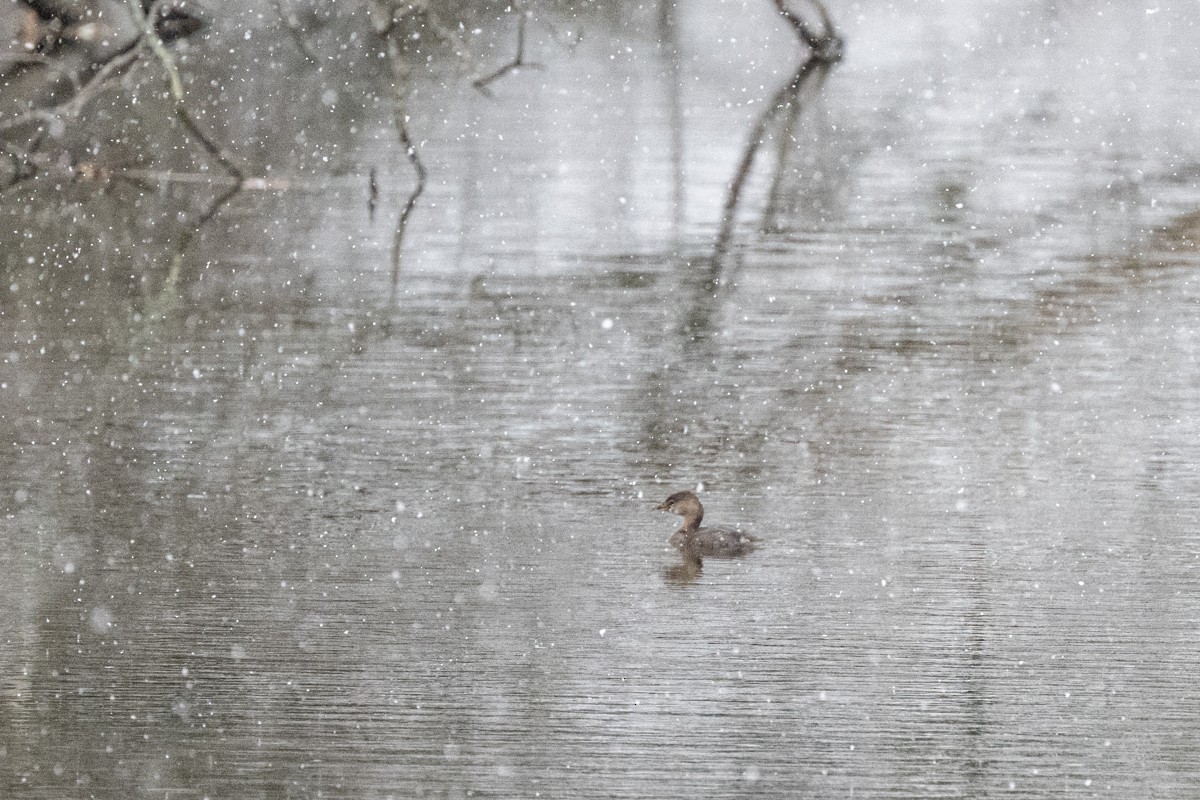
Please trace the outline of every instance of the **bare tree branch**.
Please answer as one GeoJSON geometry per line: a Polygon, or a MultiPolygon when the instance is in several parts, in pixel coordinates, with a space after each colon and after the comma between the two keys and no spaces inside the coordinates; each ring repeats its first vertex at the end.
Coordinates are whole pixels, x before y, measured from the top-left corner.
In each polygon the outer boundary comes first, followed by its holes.
{"type": "Polygon", "coordinates": [[[384,40],[386,55],[392,74],[395,99],[394,122],[399,142],[403,148],[407,160],[415,172],[416,182],[403,207],[397,220],[391,250],[391,274],[389,304],[394,304],[397,295],[405,234],[409,220],[426,185],[427,173],[408,128],[408,120],[405,110],[407,95],[412,83],[412,69],[405,61],[402,45],[395,33],[400,23],[410,16],[422,13],[427,23],[429,14],[410,5],[401,10],[387,5],[380,0],[374,0],[371,7],[373,12],[373,25],[377,34],[384,40]]]}
{"type": "Polygon", "coordinates": [[[797,88],[787,105],[777,138],[778,145],[775,166],[763,213],[762,229],[767,232],[778,227],[778,219],[785,196],[785,175],[790,153],[794,151],[797,145],[797,131],[801,117],[808,100],[819,95],[832,65],[821,63],[814,73],[812,78],[797,88]]]}
{"type": "Polygon", "coordinates": [[[369,170],[368,183],[368,209],[369,221],[373,223],[375,216],[375,212],[378,205],[380,192],[376,169],[373,165],[369,170]]]}
{"type": "Polygon", "coordinates": [[[391,278],[389,304],[394,304],[397,292],[403,242],[409,219],[426,185],[427,172],[421,160],[417,149],[410,136],[407,125],[407,121],[402,109],[397,109],[395,119],[398,137],[405,150],[406,157],[416,174],[416,184],[407,198],[398,218],[392,244],[391,259],[391,278]]]}
{"type": "Polygon", "coordinates": [[[137,21],[142,30],[142,40],[146,42],[158,58],[168,79],[175,115],[193,139],[199,143],[204,151],[224,169],[233,180],[233,184],[224,191],[216,195],[197,219],[196,224],[185,233],[176,251],[177,260],[206,223],[234,196],[240,192],[245,174],[212,139],[199,127],[186,108],[182,81],[173,56],[166,48],[156,30],[153,22],[166,0],[158,0],[143,14],[138,0],[128,0],[137,21]]]}
{"type": "Polygon", "coordinates": [[[118,54],[104,64],[78,92],[64,102],[52,107],[32,109],[0,123],[0,133],[36,123],[48,123],[57,119],[77,117],[90,102],[110,85],[110,80],[139,59],[141,52],[140,47],[136,44],[130,49],[118,54]]]}
{"type": "Polygon", "coordinates": [[[534,62],[525,61],[526,30],[529,17],[529,13],[518,8],[515,2],[509,6],[511,13],[518,15],[518,22],[516,52],[512,60],[487,75],[473,81],[473,86],[485,95],[491,96],[489,85],[510,72],[523,68],[544,69],[544,65],[534,62]]]}
{"type": "Polygon", "coordinates": [[[788,111],[793,104],[799,102],[799,96],[804,86],[815,74],[818,81],[823,79],[823,74],[829,67],[816,59],[809,59],[802,63],[789,81],[777,91],[756,120],[747,139],[747,143],[730,184],[722,210],[721,222],[714,248],[718,255],[726,251],[731,238],[743,190],[751,172],[759,151],[764,143],[767,128],[779,116],[788,111]]]}
{"type": "MultiPolygon", "coordinates": [[[[21,66],[41,66],[67,79],[71,84],[74,91],[79,91],[81,87],[79,75],[76,71],[64,68],[58,59],[49,57],[41,53],[29,52],[30,53],[6,54],[0,54],[0,63],[8,64],[13,68],[21,66]]],[[[7,72],[0,73],[0,77],[6,76],[7,72]]]]}
{"type": "Polygon", "coordinates": [[[200,144],[207,154],[220,164],[239,185],[244,179],[244,173],[230,158],[227,154],[200,129],[183,104],[178,103],[174,110],[177,117],[196,141],[200,144]]]}
{"type": "Polygon", "coordinates": [[[765,139],[767,128],[783,113],[791,122],[788,127],[794,127],[794,116],[799,114],[803,100],[803,91],[807,86],[819,91],[831,66],[842,58],[844,45],[821,0],[809,0],[822,20],[823,32],[818,33],[801,17],[787,6],[786,0],[772,0],[777,12],[785,19],[810,52],[788,82],[776,92],[756,121],[752,128],[740,161],[730,182],[722,210],[721,220],[714,246],[714,269],[719,269],[721,258],[728,250],[745,186],[752,172],[755,161],[765,139]]]}
{"type": "Polygon", "coordinates": [[[812,57],[827,63],[835,63],[841,59],[844,45],[832,22],[831,18],[821,0],[809,0],[810,4],[815,8],[822,21],[823,32],[818,33],[798,14],[789,8],[786,0],[772,0],[777,11],[792,28],[799,38],[808,46],[812,57]]]}
{"type": "Polygon", "coordinates": [[[148,11],[143,14],[139,0],[126,0],[131,8],[131,13],[142,32],[142,38],[150,47],[161,63],[168,78],[172,97],[178,103],[183,103],[184,95],[182,82],[174,58],[168,50],[155,29],[153,21],[163,6],[164,0],[156,0],[148,11]]]}

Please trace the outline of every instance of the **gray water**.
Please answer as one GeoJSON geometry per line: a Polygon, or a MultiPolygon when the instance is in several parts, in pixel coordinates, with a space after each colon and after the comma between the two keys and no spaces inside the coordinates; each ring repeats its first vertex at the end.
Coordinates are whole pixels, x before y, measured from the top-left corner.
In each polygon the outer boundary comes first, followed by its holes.
{"type": "Polygon", "coordinates": [[[788,797],[1190,797],[1200,794],[1200,455],[1197,94],[1200,58],[1188,3],[832,4],[850,48],[804,116],[783,175],[787,207],[763,218],[776,144],[767,146],[717,291],[707,281],[717,213],[757,106],[793,68],[791,42],[758,4],[722,3],[684,18],[683,197],[672,160],[669,71],[646,38],[595,41],[506,80],[491,101],[466,91],[428,98],[416,118],[432,182],[412,225],[396,306],[388,308],[390,228],[408,178],[383,119],[362,131],[363,161],[382,164],[385,213],[370,223],[358,181],[271,196],[243,193],[195,244],[196,277],[177,296],[169,287],[135,311],[100,281],[53,284],[38,263],[17,270],[0,305],[0,604],[0,796],[17,798],[788,797]],[[664,543],[677,520],[653,509],[669,492],[700,486],[711,521],[743,524],[767,541],[759,553],[688,574],[664,543]],[[739,63],[740,46],[774,27],[759,63],[739,63]]]}

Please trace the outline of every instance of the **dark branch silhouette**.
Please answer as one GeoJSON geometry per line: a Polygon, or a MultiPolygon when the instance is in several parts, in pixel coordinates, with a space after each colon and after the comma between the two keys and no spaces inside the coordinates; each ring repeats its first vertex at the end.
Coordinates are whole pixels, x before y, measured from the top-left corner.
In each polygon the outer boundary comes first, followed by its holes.
{"type": "Polygon", "coordinates": [[[113,79],[138,60],[142,54],[139,41],[128,49],[115,55],[107,62],[70,97],[57,105],[47,108],[33,108],[0,123],[0,133],[37,123],[49,123],[57,119],[78,117],[85,107],[101,93],[112,85],[113,79]]]}
{"type": "Polygon", "coordinates": [[[405,102],[412,83],[411,69],[405,62],[402,50],[403,37],[396,34],[402,23],[412,16],[423,15],[426,22],[438,30],[441,24],[427,13],[410,6],[404,9],[393,8],[377,2],[376,7],[379,12],[375,26],[376,32],[383,41],[387,59],[392,75],[395,98],[394,122],[399,142],[403,148],[407,160],[415,172],[416,182],[405,202],[396,223],[391,252],[391,271],[389,305],[395,304],[400,273],[404,240],[409,220],[425,188],[427,173],[408,128],[408,120],[405,111],[405,102]]]}
{"type": "Polygon", "coordinates": [[[772,0],[779,14],[793,29],[797,35],[810,49],[810,57],[826,63],[836,63],[843,55],[844,43],[836,31],[831,18],[821,0],[808,0],[821,19],[822,27],[821,33],[816,31],[798,14],[787,6],[786,0],[772,0]]]}
{"type": "MultiPolygon", "coordinates": [[[[187,110],[182,83],[174,58],[164,45],[164,36],[156,22],[164,19],[165,0],[156,0],[137,21],[142,29],[141,40],[145,41],[162,65],[164,74],[170,85],[174,114],[194,141],[200,144],[203,150],[225,170],[232,180],[232,185],[215,196],[193,226],[182,237],[175,254],[178,260],[201,230],[231,198],[241,191],[244,180],[244,173],[212,139],[199,127],[187,110]]],[[[137,7],[137,3],[130,0],[131,5],[137,7]]]]}
{"type": "Polygon", "coordinates": [[[194,139],[199,142],[204,150],[225,169],[231,179],[231,184],[222,192],[215,195],[195,223],[183,236],[177,250],[177,255],[182,255],[200,231],[217,213],[220,209],[242,190],[245,178],[243,171],[200,129],[181,102],[175,105],[175,114],[194,139]]]}
{"type": "Polygon", "coordinates": [[[427,176],[427,172],[419,156],[417,149],[410,136],[403,111],[398,109],[396,113],[396,126],[399,139],[405,150],[406,157],[416,174],[416,182],[403,207],[397,222],[392,244],[391,259],[391,280],[389,304],[394,304],[396,296],[400,271],[402,248],[408,221],[425,187],[427,176]]]}
{"type": "Polygon", "coordinates": [[[844,45],[824,7],[819,0],[810,0],[822,20],[822,31],[816,31],[799,15],[787,7],[785,0],[772,0],[779,13],[788,23],[809,51],[790,79],[775,93],[753,125],[745,148],[729,185],[722,211],[721,220],[714,246],[713,271],[718,272],[733,235],[738,211],[746,185],[769,128],[780,116],[784,116],[788,130],[794,128],[796,119],[802,108],[806,88],[815,93],[821,88],[829,71],[843,56],[844,45]]]}
{"type": "Polygon", "coordinates": [[[369,221],[374,223],[375,213],[379,201],[380,191],[376,169],[373,165],[369,170],[368,183],[368,209],[369,221]]]}
{"type": "Polygon", "coordinates": [[[489,85],[510,72],[524,68],[543,69],[544,65],[538,63],[525,61],[526,28],[529,16],[527,12],[519,9],[515,3],[510,6],[511,12],[517,15],[518,22],[516,52],[512,60],[487,75],[473,81],[473,86],[485,95],[491,96],[489,85]]]}

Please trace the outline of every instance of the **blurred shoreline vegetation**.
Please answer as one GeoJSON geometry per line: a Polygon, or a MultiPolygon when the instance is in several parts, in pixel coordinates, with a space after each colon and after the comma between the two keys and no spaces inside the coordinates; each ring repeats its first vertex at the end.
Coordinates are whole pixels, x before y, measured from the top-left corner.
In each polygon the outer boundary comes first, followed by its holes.
{"type": "MultiPolygon", "coordinates": [[[[680,85],[677,3],[581,0],[336,0],[279,0],[250,7],[222,0],[10,0],[0,8],[0,203],[9,224],[0,233],[6,284],[76,287],[81,272],[92,282],[104,276],[127,289],[134,303],[193,280],[185,254],[205,235],[223,237],[241,221],[228,204],[239,193],[255,193],[264,217],[288,212],[281,199],[290,192],[337,193],[343,203],[359,204],[372,224],[378,207],[394,224],[390,247],[391,297],[395,299],[407,227],[430,174],[419,156],[424,132],[410,126],[410,111],[438,107],[446,95],[474,92],[485,98],[520,70],[545,70],[571,55],[584,38],[646,40],[664,54],[673,85],[680,85]]],[[[748,175],[767,124],[794,125],[804,87],[820,84],[828,67],[841,58],[842,42],[820,0],[763,0],[793,31],[807,56],[767,108],[731,181],[712,271],[719,271],[748,175]]],[[[678,97],[670,101],[677,159],[681,150],[682,112],[678,97]]],[[[680,163],[674,176],[676,215],[684,204],[680,163]]]]}
{"type": "Polygon", "coordinates": [[[5,284],[37,285],[54,295],[103,278],[126,289],[133,304],[191,279],[186,253],[195,239],[221,235],[240,220],[226,204],[236,192],[266,193],[276,200],[291,191],[324,192],[333,188],[360,199],[363,215],[374,214],[385,164],[369,163],[360,143],[381,140],[380,131],[396,123],[393,165],[408,158],[416,172],[396,177],[412,185],[381,187],[406,203],[402,227],[424,181],[415,141],[404,124],[410,106],[440,92],[487,92],[517,67],[545,68],[569,54],[582,37],[638,23],[639,3],[566,0],[533,3],[375,0],[279,0],[250,7],[221,0],[59,0],[9,0],[0,10],[0,204],[7,223],[0,232],[5,284]],[[216,216],[223,224],[205,227],[216,216]]]}

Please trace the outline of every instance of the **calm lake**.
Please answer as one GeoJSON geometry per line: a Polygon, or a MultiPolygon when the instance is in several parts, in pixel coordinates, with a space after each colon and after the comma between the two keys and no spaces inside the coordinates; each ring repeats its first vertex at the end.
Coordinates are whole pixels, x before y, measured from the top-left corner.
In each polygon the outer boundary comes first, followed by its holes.
{"type": "Polygon", "coordinates": [[[711,253],[726,192],[758,114],[799,60],[794,41],[766,1],[679,3],[678,60],[659,44],[653,14],[563,45],[564,30],[530,27],[538,68],[507,74],[486,98],[461,77],[432,76],[417,93],[410,122],[430,178],[408,231],[395,302],[389,305],[392,227],[413,180],[384,108],[340,144],[345,171],[285,192],[244,192],[212,220],[186,254],[190,278],[130,308],[127,295],[97,276],[124,269],[126,252],[61,267],[50,241],[31,241],[0,289],[0,797],[10,798],[933,798],[1200,797],[1200,131],[1200,39],[1194,5],[1181,1],[828,2],[848,49],[787,131],[770,125],[723,260],[711,253]],[[758,553],[687,572],[665,542],[679,520],[654,509],[672,491],[699,488],[711,522],[742,525],[766,541],[758,553]],[[377,166],[382,195],[374,221],[366,213],[366,167],[377,166]]]}

